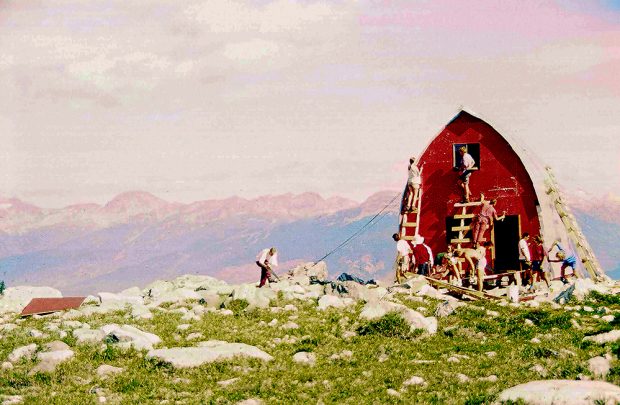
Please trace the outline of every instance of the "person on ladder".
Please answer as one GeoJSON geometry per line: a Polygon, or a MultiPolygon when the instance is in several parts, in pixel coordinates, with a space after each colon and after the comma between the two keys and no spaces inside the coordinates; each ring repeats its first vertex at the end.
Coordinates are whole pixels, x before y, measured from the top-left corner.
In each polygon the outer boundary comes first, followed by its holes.
{"type": "Polygon", "coordinates": [[[497,200],[493,199],[489,201],[484,200],[484,195],[481,193],[481,200],[482,204],[478,213],[473,220],[474,224],[472,233],[473,239],[473,247],[475,250],[483,240],[485,232],[492,226],[494,220],[503,221],[505,217],[505,211],[502,216],[498,216],[495,207],[497,200]]]}
{"type": "Polygon", "coordinates": [[[461,157],[458,167],[454,168],[458,171],[459,177],[457,183],[463,190],[463,198],[462,203],[466,203],[470,202],[470,196],[471,194],[469,186],[469,180],[474,167],[475,167],[475,161],[471,155],[467,153],[467,150],[465,146],[459,148],[459,153],[461,157]]]}
{"type": "Polygon", "coordinates": [[[416,159],[415,157],[411,157],[409,161],[408,172],[407,194],[407,198],[406,203],[405,212],[417,212],[417,203],[419,196],[420,188],[422,180],[421,179],[421,171],[415,163],[416,159]]]}

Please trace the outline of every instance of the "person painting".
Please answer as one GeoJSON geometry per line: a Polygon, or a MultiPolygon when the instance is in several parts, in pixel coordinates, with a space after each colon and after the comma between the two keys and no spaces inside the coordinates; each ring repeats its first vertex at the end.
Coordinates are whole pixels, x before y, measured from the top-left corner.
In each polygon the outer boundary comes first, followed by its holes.
{"type": "Polygon", "coordinates": [[[400,284],[402,280],[406,277],[405,273],[409,271],[411,249],[409,245],[406,240],[402,239],[398,233],[394,233],[392,237],[395,242],[397,242],[396,249],[397,247],[397,255],[396,260],[394,266],[396,284],[400,284]]]}
{"type": "Polygon", "coordinates": [[[561,269],[560,279],[564,284],[568,283],[565,272],[568,267],[572,268],[572,273],[575,277],[579,277],[576,267],[577,260],[574,255],[567,255],[566,251],[562,247],[558,241],[555,241],[551,247],[548,251],[549,254],[556,245],[558,249],[555,260],[548,259],[549,262],[562,262],[561,269]]]}
{"type": "Polygon", "coordinates": [[[546,273],[543,269],[543,263],[546,257],[548,258],[547,252],[543,245],[543,240],[542,236],[538,235],[534,238],[534,243],[530,245],[530,250],[532,262],[532,277],[530,283],[530,288],[533,288],[534,280],[534,276],[538,274],[538,278],[544,280],[548,289],[550,284],[549,279],[546,273]]]}
{"type": "Polygon", "coordinates": [[[469,198],[471,194],[469,186],[469,180],[472,172],[475,165],[475,161],[471,155],[467,153],[467,150],[465,146],[459,148],[460,160],[459,164],[456,169],[457,169],[459,173],[459,177],[457,183],[463,190],[463,198],[462,203],[466,203],[470,201],[469,198]]]}
{"type": "Polygon", "coordinates": [[[277,249],[275,247],[271,247],[263,250],[258,254],[256,263],[261,269],[261,277],[260,282],[258,287],[260,288],[264,286],[267,281],[274,283],[278,281],[274,276],[272,272],[271,266],[278,267],[277,249]]]}
{"type": "Polygon", "coordinates": [[[415,162],[417,158],[411,157],[409,161],[408,171],[407,194],[405,212],[416,212],[417,208],[417,203],[419,196],[420,188],[422,180],[421,179],[421,170],[417,166],[415,162]]]}
{"type": "Polygon", "coordinates": [[[481,200],[482,204],[478,213],[474,218],[473,223],[472,238],[473,236],[473,249],[477,248],[479,243],[481,243],[485,233],[492,225],[494,220],[503,221],[505,217],[505,211],[502,216],[498,216],[495,207],[497,200],[493,199],[489,201],[484,200],[484,195],[481,195],[481,200]]]}

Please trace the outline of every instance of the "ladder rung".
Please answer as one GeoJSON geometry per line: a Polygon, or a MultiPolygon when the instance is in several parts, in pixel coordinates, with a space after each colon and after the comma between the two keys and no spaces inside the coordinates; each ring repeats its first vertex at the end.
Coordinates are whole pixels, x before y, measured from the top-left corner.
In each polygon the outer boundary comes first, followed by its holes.
{"type": "Polygon", "coordinates": [[[455,220],[456,219],[467,219],[472,218],[476,215],[472,214],[457,214],[453,216],[455,220]]]}
{"type": "Polygon", "coordinates": [[[474,201],[476,202],[460,203],[456,203],[455,202],[454,207],[467,207],[480,206],[482,203],[479,201],[474,201]]]}
{"type": "Polygon", "coordinates": [[[467,238],[463,238],[465,239],[451,239],[451,243],[466,243],[471,242],[471,239],[467,238]]]}
{"type": "Polygon", "coordinates": [[[402,239],[411,241],[412,239],[413,241],[414,236],[405,236],[403,237],[402,238],[402,239]]]}
{"type": "Polygon", "coordinates": [[[405,222],[401,225],[404,227],[416,227],[417,225],[417,223],[413,222],[405,222]]]}
{"type": "Polygon", "coordinates": [[[457,227],[452,227],[452,231],[467,231],[471,229],[471,226],[455,226],[457,227]]]}

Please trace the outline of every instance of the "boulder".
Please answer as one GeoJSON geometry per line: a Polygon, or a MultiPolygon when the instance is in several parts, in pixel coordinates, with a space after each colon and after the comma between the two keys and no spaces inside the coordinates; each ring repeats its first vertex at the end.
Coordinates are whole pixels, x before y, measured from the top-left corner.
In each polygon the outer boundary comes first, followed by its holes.
{"type": "Polygon", "coordinates": [[[219,294],[213,291],[209,290],[199,290],[195,292],[200,296],[200,300],[206,307],[211,308],[219,308],[224,300],[219,294]]]}
{"type": "Polygon", "coordinates": [[[604,378],[608,375],[611,368],[611,364],[610,360],[606,358],[601,356],[597,356],[588,360],[588,367],[593,376],[599,378],[604,378]]]}
{"type": "Polygon", "coordinates": [[[327,280],[328,275],[327,266],[325,262],[321,261],[322,262],[316,263],[311,262],[299,265],[289,271],[287,275],[289,278],[300,279],[308,278],[308,279],[312,277],[318,280],[323,281],[327,280]]]}
{"type": "Polygon", "coordinates": [[[325,310],[330,307],[338,308],[342,308],[346,307],[345,301],[338,297],[333,295],[323,295],[318,301],[318,310],[325,310]]]}
{"type": "Polygon", "coordinates": [[[420,313],[416,311],[406,308],[400,312],[403,317],[409,325],[411,330],[420,329],[424,330],[430,334],[434,334],[437,332],[438,324],[436,317],[425,317],[420,313]]]}
{"type": "Polygon", "coordinates": [[[0,313],[11,312],[21,312],[26,305],[34,298],[58,298],[62,297],[61,292],[53,288],[49,287],[19,286],[6,289],[0,300],[0,313]]]}
{"type": "Polygon", "coordinates": [[[143,331],[131,325],[124,325],[120,326],[116,324],[108,324],[99,329],[109,338],[113,341],[118,342],[121,347],[127,348],[132,346],[138,350],[152,350],[153,346],[161,342],[161,340],[157,335],[143,331]]]}
{"type": "Polygon", "coordinates": [[[101,378],[105,378],[111,375],[122,373],[125,370],[122,368],[116,367],[109,365],[104,364],[104,365],[99,366],[96,371],[97,375],[101,378]]]}
{"type": "Polygon", "coordinates": [[[122,295],[111,293],[105,292],[101,292],[97,294],[97,295],[102,305],[105,306],[112,304],[122,308],[126,305],[143,305],[143,298],[140,296],[136,296],[122,295]]]}
{"type": "Polygon", "coordinates": [[[546,380],[533,381],[510,388],[504,391],[500,394],[498,399],[500,402],[515,401],[521,400],[530,405],[559,405],[602,404],[615,404],[620,402],[620,387],[601,381],[546,380]]]}
{"type": "Polygon", "coordinates": [[[37,349],[37,345],[33,343],[29,345],[19,347],[15,349],[9,354],[8,359],[11,363],[15,363],[23,358],[31,358],[37,349]]]}
{"type": "Polygon", "coordinates": [[[311,352],[297,352],[293,357],[293,361],[299,364],[303,364],[313,366],[316,362],[316,354],[311,352]]]}
{"type": "Polygon", "coordinates": [[[277,293],[273,290],[269,288],[258,288],[253,284],[241,284],[241,285],[234,287],[232,294],[226,302],[230,302],[230,300],[246,300],[249,304],[250,308],[258,307],[261,308],[268,308],[271,300],[277,298],[277,293]]]}
{"type": "Polygon", "coordinates": [[[68,348],[66,349],[44,352],[40,352],[37,354],[37,358],[40,362],[31,370],[31,374],[39,372],[53,372],[57,366],[61,363],[66,361],[70,359],[74,356],[74,352],[68,348]]]}
{"type": "Polygon", "coordinates": [[[104,339],[106,335],[103,331],[99,329],[95,330],[84,328],[80,328],[72,331],[73,335],[76,339],[77,343],[95,343],[100,342],[104,339]]]}
{"type": "Polygon", "coordinates": [[[612,331],[599,334],[590,336],[586,336],[583,340],[586,341],[591,341],[599,344],[603,344],[616,341],[620,339],[620,330],[612,330],[612,331]]]}
{"type": "Polygon", "coordinates": [[[131,311],[131,315],[133,319],[152,319],[153,315],[151,311],[144,305],[140,304],[141,305],[136,305],[132,306],[131,311]]]}
{"type": "Polygon", "coordinates": [[[256,347],[241,343],[231,343],[220,341],[203,342],[197,347],[182,347],[152,350],[147,354],[147,358],[159,359],[164,362],[168,363],[177,368],[183,368],[196,367],[206,363],[232,359],[237,356],[255,358],[265,361],[270,361],[274,358],[267,353],[261,350],[256,347]]]}
{"type": "Polygon", "coordinates": [[[606,294],[609,292],[609,288],[602,284],[596,283],[590,278],[586,278],[584,279],[576,279],[574,283],[575,289],[573,294],[580,300],[583,300],[588,293],[592,291],[596,291],[602,294],[606,294]]]}
{"type": "Polygon", "coordinates": [[[391,312],[399,313],[409,325],[412,331],[416,329],[422,329],[432,334],[437,333],[437,319],[433,317],[426,317],[420,313],[409,308],[403,305],[385,301],[380,301],[376,302],[369,302],[365,305],[360,314],[360,318],[370,320],[378,319],[391,312]]]}
{"type": "Polygon", "coordinates": [[[176,288],[171,290],[163,292],[151,301],[151,306],[158,306],[164,303],[171,303],[181,302],[189,300],[200,300],[201,296],[198,292],[192,289],[188,288],[176,288]]]}

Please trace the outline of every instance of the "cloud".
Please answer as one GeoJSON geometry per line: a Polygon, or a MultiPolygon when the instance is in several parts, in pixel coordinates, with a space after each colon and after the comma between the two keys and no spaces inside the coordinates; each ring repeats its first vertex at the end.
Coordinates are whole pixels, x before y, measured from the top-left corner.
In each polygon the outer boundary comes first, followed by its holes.
{"type": "Polygon", "coordinates": [[[246,62],[252,62],[267,58],[271,58],[277,55],[280,49],[277,43],[271,41],[267,41],[259,39],[253,39],[249,41],[226,44],[223,53],[225,57],[232,60],[246,62]]]}

